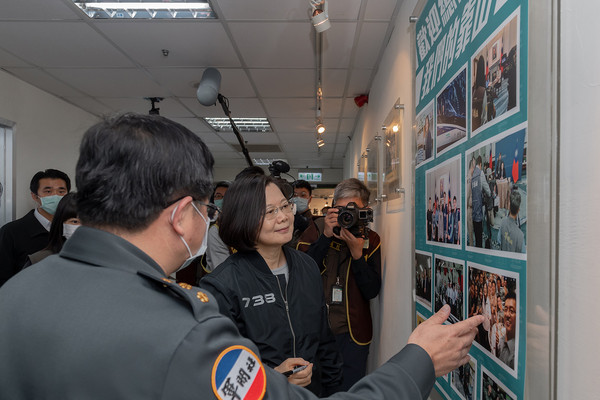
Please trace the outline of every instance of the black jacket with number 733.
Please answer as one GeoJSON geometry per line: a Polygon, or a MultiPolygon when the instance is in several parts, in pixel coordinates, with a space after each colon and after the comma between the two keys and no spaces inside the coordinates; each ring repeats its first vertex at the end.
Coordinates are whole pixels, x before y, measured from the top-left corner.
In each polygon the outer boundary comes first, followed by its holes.
{"type": "Polygon", "coordinates": [[[273,274],[262,257],[258,252],[243,253],[239,252],[232,255],[210,274],[205,276],[200,283],[201,287],[211,292],[218,300],[220,312],[233,320],[242,335],[253,341],[259,348],[263,363],[275,368],[288,358],[300,357],[314,364],[311,385],[307,388],[318,394],[321,386],[325,392],[332,392],[342,382],[342,361],[328,323],[326,306],[323,292],[320,272],[314,260],[304,253],[285,246],[283,246],[289,270],[289,279],[279,278],[273,274]]]}

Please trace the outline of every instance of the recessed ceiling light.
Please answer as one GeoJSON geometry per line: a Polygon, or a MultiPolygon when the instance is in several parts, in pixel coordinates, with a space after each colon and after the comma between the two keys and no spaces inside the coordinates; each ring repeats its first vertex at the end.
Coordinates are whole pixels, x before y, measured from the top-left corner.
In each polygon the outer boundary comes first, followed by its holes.
{"type": "Polygon", "coordinates": [[[279,160],[283,161],[287,163],[287,160],[278,158],[276,159],[271,159],[265,158],[267,159],[259,158],[254,158],[253,161],[254,164],[260,166],[266,166],[271,165],[273,161],[279,160]]]}
{"type": "Polygon", "coordinates": [[[151,1],[143,0],[138,2],[113,0],[110,1],[98,0],[88,2],[84,1],[73,0],[74,4],[76,5],[91,18],[100,19],[191,19],[215,19],[216,15],[207,1],[198,1],[188,2],[184,0],[151,1]]]}
{"type": "MultiPolygon", "coordinates": [[[[240,132],[271,132],[272,129],[267,118],[232,118],[235,124],[240,132]]],[[[217,131],[229,132],[233,132],[233,130],[229,118],[203,118],[207,123],[217,131]]]]}

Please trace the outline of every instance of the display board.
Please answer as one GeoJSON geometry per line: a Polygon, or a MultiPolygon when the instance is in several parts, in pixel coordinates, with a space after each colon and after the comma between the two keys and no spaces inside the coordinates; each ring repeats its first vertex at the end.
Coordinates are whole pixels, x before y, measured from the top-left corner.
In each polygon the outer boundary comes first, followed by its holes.
{"type": "Polygon", "coordinates": [[[528,1],[522,0],[430,0],[425,5],[415,27],[415,190],[415,323],[429,317],[446,303],[452,307],[448,323],[454,323],[476,314],[485,316],[470,352],[470,361],[462,367],[437,380],[435,387],[442,397],[450,399],[523,399],[524,393],[526,350],[527,186],[527,147],[528,1]]]}

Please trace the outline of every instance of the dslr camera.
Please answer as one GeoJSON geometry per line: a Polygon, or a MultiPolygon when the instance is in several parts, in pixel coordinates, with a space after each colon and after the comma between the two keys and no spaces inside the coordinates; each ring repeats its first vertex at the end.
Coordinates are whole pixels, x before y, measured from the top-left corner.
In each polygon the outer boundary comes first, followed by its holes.
{"type": "Polygon", "coordinates": [[[368,207],[359,208],[355,202],[350,202],[344,208],[343,206],[337,207],[339,211],[337,221],[340,226],[332,228],[335,234],[339,235],[342,227],[348,230],[356,237],[360,237],[367,239],[370,230],[368,224],[373,221],[373,210],[368,207]]]}

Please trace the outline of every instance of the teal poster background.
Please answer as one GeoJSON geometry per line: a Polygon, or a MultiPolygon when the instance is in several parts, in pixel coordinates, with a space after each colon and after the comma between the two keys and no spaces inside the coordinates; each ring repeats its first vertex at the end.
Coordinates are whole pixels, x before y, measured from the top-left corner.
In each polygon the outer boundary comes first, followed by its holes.
{"type": "Polygon", "coordinates": [[[446,302],[452,305],[452,314],[448,324],[477,313],[486,313],[487,326],[482,328],[470,352],[471,361],[459,370],[437,379],[436,390],[447,399],[523,399],[526,358],[527,218],[527,144],[528,2],[524,0],[429,0],[416,23],[415,47],[416,59],[415,82],[416,149],[415,164],[415,253],[416,323],[428,318],[446,302]],[[492,200],[483,198],[484,208],[475,203],[478,191],[479,173],[484,175],[492,200]],[[482,233],[472,224],[482,214],[482,233]],[[470,164],[479,160],[482,166],[474,168],[470,164]]]}

